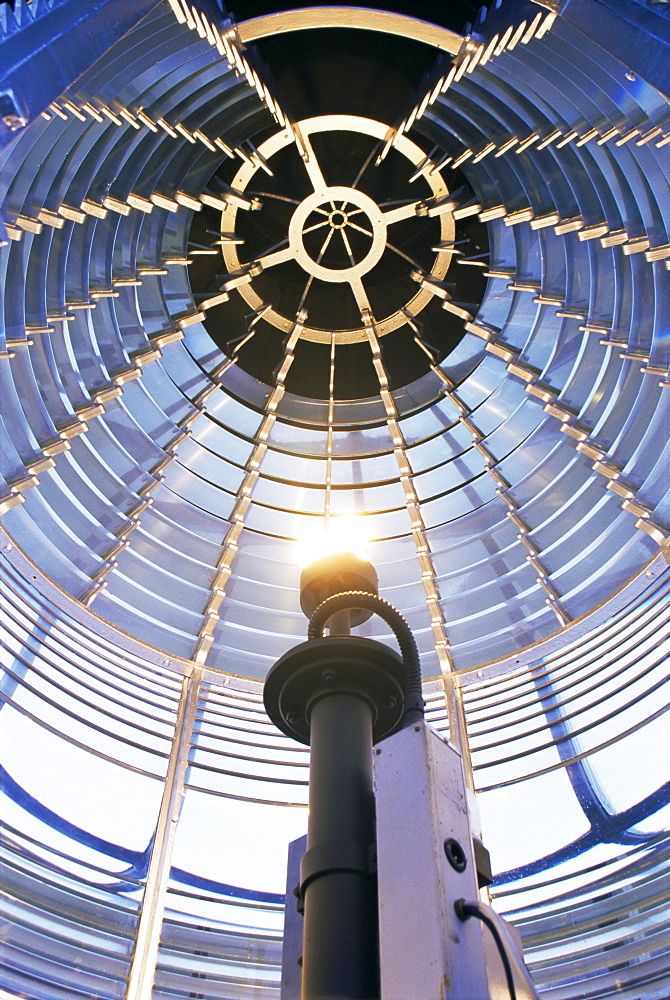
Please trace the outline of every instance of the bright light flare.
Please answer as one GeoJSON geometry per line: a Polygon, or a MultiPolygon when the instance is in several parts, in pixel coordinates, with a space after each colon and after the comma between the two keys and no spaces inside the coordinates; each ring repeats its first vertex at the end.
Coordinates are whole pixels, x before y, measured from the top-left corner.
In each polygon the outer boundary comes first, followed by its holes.
{"type": "Polygon", "coordinates": [[[370,539],[370,523],[367,517],[359,515],[342,515],[328,518],[327,522],[322,519],[311,521],[304,525],[297,543],[296,561],[303,568],[321,558],[339,553],[350,553],[361,559],[367,559],[367,545],[370,539]]]}

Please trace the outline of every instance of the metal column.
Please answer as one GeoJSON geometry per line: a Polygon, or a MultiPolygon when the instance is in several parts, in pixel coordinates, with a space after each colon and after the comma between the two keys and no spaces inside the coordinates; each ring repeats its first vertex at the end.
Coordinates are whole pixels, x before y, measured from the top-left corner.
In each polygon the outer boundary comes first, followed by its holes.
{"type": "Polygon", "coordinates": [[[334,691],[319,698],[311,709],[310,792],[307,850],[300,867],[304,899],[303,1000],[323,1000],[342,997],[372,1000],[379,997],[379,959],[376,879],[371,870],[375,841],[375,813],[372,774],[372,708],[367,700],[355,694],[334,691]]]}

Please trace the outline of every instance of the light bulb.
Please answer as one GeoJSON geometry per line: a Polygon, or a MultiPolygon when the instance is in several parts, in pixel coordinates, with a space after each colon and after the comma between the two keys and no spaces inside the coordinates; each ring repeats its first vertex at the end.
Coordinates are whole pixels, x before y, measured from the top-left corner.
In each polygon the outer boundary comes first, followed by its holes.
{"type": "Polygon", "coordinates": [[[338,553],[350,553],[361,559],[367,559],[367,545],[370,534],[370,523],[368,518],[362,515],[341,515],[319,520],[302,526],[297,545],[296,560],[300,566],[305,567],[319,559],[338,553]]]}

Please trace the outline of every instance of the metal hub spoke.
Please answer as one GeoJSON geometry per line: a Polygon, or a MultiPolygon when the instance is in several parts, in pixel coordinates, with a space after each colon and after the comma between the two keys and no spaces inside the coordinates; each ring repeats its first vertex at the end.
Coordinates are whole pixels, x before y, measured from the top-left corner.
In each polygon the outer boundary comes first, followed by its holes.
{"type": "Polygon", "coordinates": [[[351,263],[352,267],[355,266],[355,260],[348,237],[344,228],[340,229],[341,236],[345,246],[346,251],[351,263]]]}
{"type": "Polygon", "coordinates": [[[356,224],[349,221],[350,228],[354,229],[368,236],[372,236],[373,235],[372,231],[366,229],[356,224]]]}
{"type": "Polygon", "coordinates": [[[360,312],[362,320],[366,316],[371,314],[371,306],[361,278],[354,278],[350,280],[350,285],[360,312]]]}
{"type": "Polygon", "coordinates": [[[382,214],[386,225],[391,225],[397,222],[417,217],[417,208],[424,203],[420,199],[409,204],[403,205],[382,214]]]}
{"type": "Polygon", "coordinates": [[[293,252],[290,246],[283,249],[267,255],[258,259],[255,263],[261,265],[264,270],[292,259],[293,257],[293,252]]]}
{"type": "Polygon", "coordinates": [[[298,126],[294,126],[292,133],[292,137],[296,142],[300,151],[312,186],[315,193],[324,191],[328,187],[309,137],[309,133],[298,126]]]}
{"type": "Polygon", "coordinates": [[[302,230],[303,236],[308,233],[328,225],[330,221],[326,219],[324,221],[302,230]]]}
{"type": "Polygon", "coordinates": [[[329,231],[323,244],[319,255],[316,262],[318,264],[320,263],[331,241],[334,234],[334,229],[331,228],[329,231]]]}

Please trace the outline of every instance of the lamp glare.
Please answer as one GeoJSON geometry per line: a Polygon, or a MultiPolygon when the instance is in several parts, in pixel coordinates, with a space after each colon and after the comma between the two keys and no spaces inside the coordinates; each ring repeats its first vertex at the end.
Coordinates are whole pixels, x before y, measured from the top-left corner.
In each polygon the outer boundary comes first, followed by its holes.
{"type": "Polygon", "coordinates": [[[350,553],[361,559],[367,559],[367,545],[369,541],[369,522],[366,517],[359,515],[343,515],[321,520],[303,528],[298,539],[296,560],[302,568],[324,557],[341,553],[350,553]]]}

